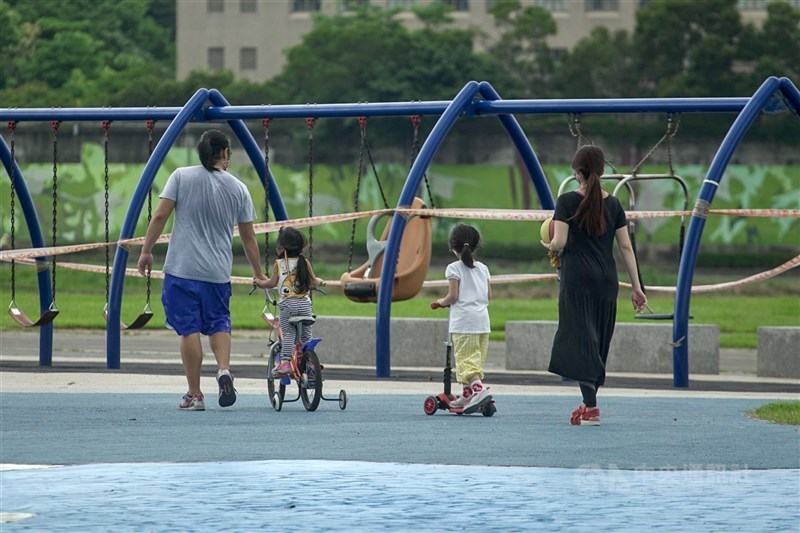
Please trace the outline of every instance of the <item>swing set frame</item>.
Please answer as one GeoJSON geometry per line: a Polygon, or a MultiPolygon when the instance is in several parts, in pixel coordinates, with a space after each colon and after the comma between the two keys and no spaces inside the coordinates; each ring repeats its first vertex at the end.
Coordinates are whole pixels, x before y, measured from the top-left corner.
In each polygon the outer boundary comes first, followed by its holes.
{"type": "MultiPolygon", "coordinates": [[[[488,82],[468,81],[452,100],[381,103],[247,106],[232,106],[218,90],[201,88],[181,108],[159,108],[1,109],[0,119],[10,121],[166,120],[170,122],[147,163],[132,196],[120,234],[120,240],[131,238],[153,180],[168,151],[189,122],[227,122],[244,148],[264,185],[275,220],[288,220],[280,193],[261,150],[244,123],[245,119],[271,119],[378,116],[439,115],[412,166],[397,203],[398,209],[410,206],[433,158],[455,122],[470,116],[495,116],[508,134],[531,178],[543,209],[554,209],[554,199],[539,160],[515,116],[519,114],[592,114],[729,112],[738,114],[714,156],[693,209],[679,268],[673,319],[673,385],[678,388],[688,387],[688,323],[692,284],[698,249],[711,204],[730,159],[748,129],[762,112],[789,111],[800,115],[800,92],[790,79],[771,76],[766,79],[750,98],[661,98],[550,100],[503,100],[488,82]]],[[[390,377],[390,329],[392,286],[400,245],[407,220],[401,212],[395,212],[385,253],[376,314],[376,377],[390,377]]],[[[127,248],[119,245],[115,252],[109,297],[107,339],[107,368],[120,368],[120,312],[126,265],[129,257],[127,248]]],[[[39,222],[21,172],[17,190],[34,247],[44,247],[39,222]]],[[[52,323],[40,329],[40,365],[50,366],[52,355],[52,323]]],[[[3,138],[0,144],[0,157],[9,175],[18,169],[3,138]]],[[[47,282],[39,272],[40,300],[44,311],[49,303],[47,282]]]]}

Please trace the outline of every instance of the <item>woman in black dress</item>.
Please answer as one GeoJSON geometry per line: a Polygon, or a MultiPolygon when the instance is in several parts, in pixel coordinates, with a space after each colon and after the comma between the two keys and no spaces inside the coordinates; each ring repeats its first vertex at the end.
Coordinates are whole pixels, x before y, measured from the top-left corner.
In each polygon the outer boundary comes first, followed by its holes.
{"type": "Polygon", "coordinates": [[[557,200],[553,218],[554,234],[550,243],[541,242],[549,250],[559,253],[561,268],[559,299],[559,323],[552,349],[549,371],[578,382],[584,401],[572,414],[570,421],[573,425],[600,425],[600,414],[597,405],[597,389],[604,384],[606,360],[615,326],[616,308],[619,285],[612,245],[616,239],[632,284],[631,298],[634,309],[641,310],[648,301],[640,286],[634,254],[627,228],[626,214],[618,199],[603,190],[600,180],[604,170],[605,156],[601,148],[586,145],[578,149],[572,161],[572,168],[580,186],[578,190],[561,195],[557,200]]]}

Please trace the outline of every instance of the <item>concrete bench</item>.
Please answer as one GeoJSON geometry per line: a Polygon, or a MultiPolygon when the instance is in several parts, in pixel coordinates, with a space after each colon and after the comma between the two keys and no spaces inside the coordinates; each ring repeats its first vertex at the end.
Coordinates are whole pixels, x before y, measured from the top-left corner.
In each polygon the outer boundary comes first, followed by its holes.
{"type": "MultiPolygon", "coordinates": [[[[661,324],[639,323],[617,323],[610,348],[607,372],[652,373],[673,373],[672,322],[661,324]]],[[[553,341],[557,327],[557,321],[512,321],[506,323],[506,370],[547,370],[553,341]]],[[[719,374],[719,325],[689,325],[689,372],[695,374],[719,374]]]]}
{"type": "Polygon", "coordinates": [[[757,375],[763,377],[800,378],[800,327],[759,327],[757,331],[758,335],[757,366],[757,375]]]}
{"type": "MultiPolygon", "coordinates": [[[[324,339],[320,346],[320,356],[323,362],[329,364],[357,365],[376,366],[375,317],[361,317],[319,316],[314,326],[314,336],[324,339]]],[[[392,318],[390,327],[391,341],[390,363],[392,367],[443,367],[445,355],[444,343],[448,335],[448,319],[392,318]]]]}

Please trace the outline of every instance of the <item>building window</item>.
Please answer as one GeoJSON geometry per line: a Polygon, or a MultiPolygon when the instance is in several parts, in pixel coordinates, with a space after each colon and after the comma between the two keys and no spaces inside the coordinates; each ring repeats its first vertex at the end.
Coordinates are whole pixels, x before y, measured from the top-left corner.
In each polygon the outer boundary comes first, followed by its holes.
{"type": "Polygon", "coordinates": [[[444,4],[449,6],[453,11],[460,12],[469,12],[469,0],[442,0],[444,4]]]}
{"type": "Polygon", "coordinates": [[[369,0],[341,0],[342,11],[352,11],[362,7],[369,6],[369,0]]]}
{"type": "Polygon", "coordinates": [[[540,7],[548,11],[555,12],[566,12],[569,10],[567,0],[536,0],[536,6],[540,7]]]}
{"type": "Polygon", "coordinates": [[[585,11],[619,11],[619,0],[585,0],[585,11]]]}
{"type": "Polygon", "coordinates": [[[291,7],[291,12],[315,12],[320,11],[321,7],[321,0],[292,0],[291,7]]]}
{"type": "Polygon", "coordinates": [[[256,47],[242,47],[240,50],[240,70],[254,70],[257,68],[256,59],[256,47]]]}
{"type": "Polygon", "coordinates": [[[257,4],[256,0],[240,0],[240,13],[257,13],[257,4]]]}
{"type": "Polygon", "coordinates": [[[405,11],[410,10],[411,6],[415,5],[417,2],[417,0],[388,0],[388,6],[390,9],[394,8],[398,8],[405,11]]]}
{"type": "Polygon", "coordinates": [[[208,64],[209,68],[213,71],[217,71],[225,69],[224,60],[224,47],[208,47],[208,64]]]}
{"type": "Polygon", "coordinates": [[[224,0],[207,0],[207,12],[212,13],[220,13],[224,12],[224,0]]]}

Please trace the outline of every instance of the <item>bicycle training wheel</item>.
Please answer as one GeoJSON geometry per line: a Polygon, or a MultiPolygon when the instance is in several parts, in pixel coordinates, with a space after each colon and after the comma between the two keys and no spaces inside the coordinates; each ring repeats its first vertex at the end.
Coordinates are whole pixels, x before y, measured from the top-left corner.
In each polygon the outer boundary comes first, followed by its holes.
{"type": "Polygon", "coordinates": [[[282,381],[281,377],[274,378],[273,371],[280,356],[281,348],[280,342],[276,342],[271,347],[268,361],[267,378],[267,388],[271,405],[277,411],[281,410],[286,388],[282,381]]]}
{"type": "Polygon", "coordinates": [[[301,376],[300,391],[301,399],[307,411],[314,411],[318,406],[322,397],[322,379],[321,366],[317,355],[314,350],[308,350],[303,353],[299,367],[301,376]]]}

